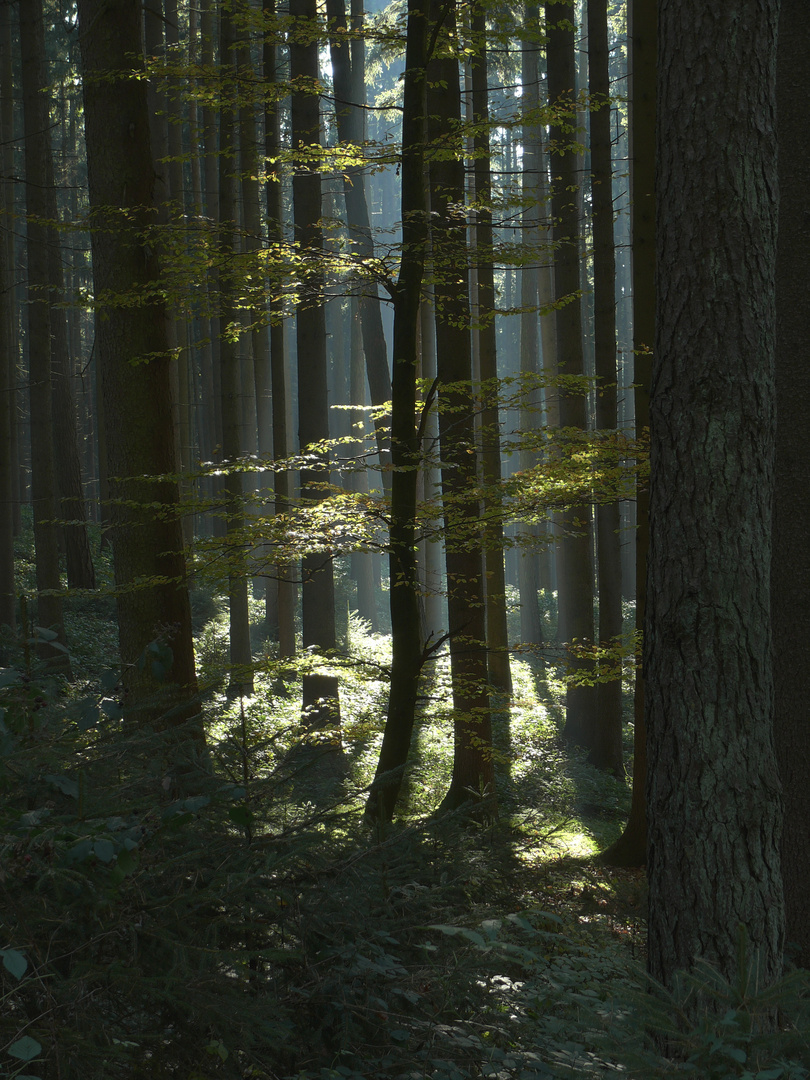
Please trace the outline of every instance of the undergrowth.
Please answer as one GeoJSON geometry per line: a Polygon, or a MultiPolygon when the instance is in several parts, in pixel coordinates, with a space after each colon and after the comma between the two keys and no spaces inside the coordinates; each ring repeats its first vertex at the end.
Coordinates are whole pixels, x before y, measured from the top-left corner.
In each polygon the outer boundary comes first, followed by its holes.
{"type": "MultiPolygon", "coordinates": [[[[319,788],[320,772],[290,753],[301,733],[295,672],[265,651],[254,698],[228,703],[222,691],[221,608],[198,597],[209,745],[202,755],[182,732],[123,731],[106,629],[84,638],[73,687],[36,669],[10,641],[0,681],[0,885],[2,891],[0,1063],[4,1075],[55,1080],[266,1078],[270,1080],[452,1080],[479,1077],[521,1080],[568,1076],[800,1079],[806,1076],[806,984],[799,975],[767,993],[746,977],[753,963],[742,948],[738,984],[725,987],[708,968],[694,975],[715,995],[719,1008],[697,1024],[687,1019],[688,979],[669,995],[648,985],[643,972],[644,886],[637,873],[611,873],[583,858],[618,827],[627,787],[603,779],[563,750],[556,735],[554,694],[541,700],[529,666],[516,664],[516,704],[499,718],[500,819],[485,825],[435,811],[449,771],[450,719],[441,693],[445,675],[440,663],[427,686],[405,811],[392,827],[370,827],[360,816],[381,733],[387,642],[369,638],[357,619],[350,624],[350,649],[341,667],[345,765],[340,782],[319,788]],[[767,1021],[778,1008],[789,1019],[775,1035],[767,1021]],[[678,1053],[662,1057],[662,1038],[678,1053]]],[[[86,599],[68,615],[79,628],[91,617],[86,599]]]]}

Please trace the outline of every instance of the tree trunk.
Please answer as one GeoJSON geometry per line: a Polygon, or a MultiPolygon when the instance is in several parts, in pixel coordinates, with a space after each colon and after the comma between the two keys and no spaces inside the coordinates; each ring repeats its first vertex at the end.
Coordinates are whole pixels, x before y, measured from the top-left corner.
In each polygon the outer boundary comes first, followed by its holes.
{"type": "Polygon", "coordinates": [[[134,721],[175,725],[199,713],[182,531],[178,514],[179,493],[176,481],[150,479],[157,476],[172,477],[177,471],[173,433],[170,365],[164,305],[152,295],[160,270],[147,233],[154,219],[152,158],[145,82],[133,68],[133,52],[141,38],[140,10],[126,0],[80,0],[79,9],[95,299],[97,315],[96,339],[110,484],[113,549],[126,711],[134,721]]]}
{"type": "Polygon", "coordinates": [[[489,677],[493,689],[508,696],[512,690],[507,623],[502,502],[500,491],[501,474],[500,425],[495,315],[495,301],[489,122],[487,81],[486,16],[484,5],[480,2],[473,5],[470,16],[476,49],[471,60],[472,118],[475,126],[474,145],[474,185],[477,208],[475,239],[477,255],[479,364],[484,403],[481,414],[483,448],[482,457],[483,477],[486,490],[485,507],[484,555],[486,578],[486,633],[489,677]]]}
{"type": "MultiPolygon", "coordinates": [[[[634,369],[634,403],[636,438],[642,438],[649,430],[649,399],[655,326],[655,158],[657,43],[657,5],[641,0],[630,0],[628,28],[630,47],[629,81],[632,268],[634,369]]],[[[644,679],[640,666],[636,672],[634,688],[634,745],[632,799],[629,818],[621,837],[600,856],[606,863],[619,866],[643,866],[647,856],[646,796],[647,762],[644,679]]],[[[637,632],[643,629],[646,605],[647,555],[649,540],[649,492],[646,482],[638,482],[636,496],[636,592],[635,624],[637,632]]]]}
{"type": "MultiPolygon", "coordinates": [[[[242,387],[239,343],[242,332],[238,281],[232,268],[239,245],[236,234],[236,191],[238,164],[234,142],[234,130],[237,120],[234,38],[230,11],[224,7],[220,16],[220,70],[225,76],[220,122],[219,193],[220,264],[219,273],[220,374],[223,460],[227,464],[238,464],[246,451],[242,441],[242,387]]],[[[225,474],[223,486],[226,504],[226,546],[228,566],[230,671],[228,693],[232,696],[253,693],[253,679],[248,596],[248,572],[245,548],[245,486],[242,472],[238,470],[225,474]]]]}
{"type": "MultiPolygon", "coordinates": [[[[330,27],[330,49],[336,104],[335,111],[340,142],[361,147],[364,140],[365,73],[363,39],[353,39],[350,46],[345,36],[347,27],[345,0],[327,0],[326,6],[330,27]]],[[[390,399],[391,380],[376,281],[372,278],[360,284],[359,299],[364,352],[372,405],[380,408],[390,399]]],[[[366,194],[366,170],[359,166],[349,166],[344,172],[344,187],[347,220],[354,256],[362,264],[370,265],[375,255],[366,194]]],[[[383,484],[388,489],[390,476],[387,466],[389,462],[387,421],[379,419],[375,424],[383,484]]],[[[354,0],[352,7],[353,30],[363,30],[363,0],[354,0]]]]}
{"type": "MultiPolygon", "coordinates": [[[[524,38],[521,48],[521,108],[524,114],[521,136],[522,140],[521,189],[522,200],[521,231],[524,264],[520,267],[520,372],[523,379],[520,414],[520,431],[524,437],[537,430],[540,420],[541,393],[539,386],[540,349],[538,308],[539,304],[539,215],[541,211],[540,158],[540,129],[537,117],[539,91],[538,44],[533,38],[539,24],[538,5],[527,5],[523,19],[524,38]]],[[[539,557],[531,542],[539,530],[527,523],[524,527],[529,546],[518,554],[521,642],[530,650],[527,655],[534,669],[541,661],[538,650],[544,644],[539,600],[540,580],[539,557]]],[[[520,471],[530,471],[537,463],[537,453],[532,449],[522,447],[519,455],[520,471]]]]}
{"type": "MultiPolygon", "coordinates": [[[[13,247],[13,230],[7,227],[0,234],[0,625],[16,630],[16,606],[13,513],[15,487],[13,443],[14,437],[13,412],[16,383],[16,352],[13,247]]],[[[12,31],[9,5],[3,3],[0,7],[0,137],[2,172],[0,183],[0,208],[7,212],[13,205],[13,166],[11,150],[14,139],[12,52],[12,31]]]]}
{"type": "MultiPolygon", "coordinates": [[[[615,311],[615,255],[614,250],[611,121],[608,40],[607,0],[588,0],[588,74],[591,105],[590,126],[593,232],[593,267],[595,372],[598,382],[596,401],[596,428],[614,433],[617,428],[617,349],[615,311]]],[[[599,598],[599,645],[606,650],[618,644],[622,634],[622,610],[620,528],[619,503],[615,502],[596,507],[599,598]]],[[[622,734],[622,679],[620,674],[597,685],[597,728],[590,756],[592,764],[619,777],[624,777],[622,734]]]]}
{"type": "MultiPolygon", "coordinates": [[[[480,796],[494,797],[491,722],[487,668],[484,588],[481,557],[480,506],[477,495],[476,442],[472,388],[472,359],[466,226],[459,209],[465,202],[463,148],[459,134],[461,111],[458,61],[454,57],[432,56],[428,73],[428,106],[430,149],[431,236],[435,284],[437,379],[439,390],[439,432],[442,467],[442,489],[454,721],[454,761],[451,785],[442,805],[447,810],[480,796]],[[457,151],[451,159],[447,152],[452,146],[457,151]]],[[[431,21],[453,32],[455,27],[455,5],[431,0],[431,21]]]]}
{"type": "MultiPolygon", "coordinates": [[[[285,354],[286,329],[281,300],[277,298],[271,302],[270,321],[270,374],[271,382],[273,458],[277,461],[285,460],[290,452],[287,418],[287,376],[285,354]]],[[[280,124],[278,106],[271,94],[265,112],[265,137],[269,174],[266,188],[268,243],[280,243],[283,238],[283,207],[281,173],[277,164],[280,148],[280,124]]],[[[291,657],[295,652],[295,610],[297,598],[297,589],[289,564],[276,565],[275,589],[268,589],[267,600],[268,624],[277,627],[280,658],[291,657]]],[[[274,472],[274,513],[285,513],[289,510],[290,474],[286,469],[274,472]]],[[[277,74],[278,57],[274,37],[272,32],[265,37],[263,56],[265,82],[273,84],[278,81],[277,74]]],[[[276,11],[275,0],[264,0],[264,14],[272,22],[276,11]]]]}
{"type": "Polygon", "coordinates": [[[402,254],[395,296],[392,398],[392,471],[389,546],[390,605],[392,634],[392,661],[386,725],[374,784],[365,807],[367,815],[390,821],[400,789],[412,737],[423,652],[418,601],[418,574],[415,550],[417,478],[421,449],[421,433],[416,404],[416,384],[420,298],[428,230],[424,181],[424,162],[426,135],[426,81],[428,14],[429,0],[408,0],[408,17],[403,108],[401,216],[402,224],[402,254]]]}
{"type": "Polygon", "coordinates": [[[729,981],[737,978],[739,925],[758,954],[759,984],[765,986],[782,972],[783,910],[779,857],[782,809],[773,742],[770,611],[771,502],[774,489],[774,283],[776,227],[775,53],[778,0],[732,0],[717,8],[695,2],[663,3],[660,10],[656,203],[658,300],[651,410],[650,546],[644,656],[649,763],[648,787],[649,971],[669,987],[676,971],[707,959],[729,981]]]}
{"type": "MultiPolygon", "coordinates": [[[[28,324],[32,495],[38,600],[37,621],[39,627],[55,632],[61,650],[65,648],[57,529],[55,455],[53,425],[49,289],[50,285],[48,208],[47,185],[49,150],[49,121],[47,99],[41,91],[45,83],[44,19],[41,0],[31,0],[20,9],[27,228],[28,269],[28,324]]],[[[70,671],[67,655],[40,638],[39,655],[51,666],[70,671]]]]}
{"type": "MultiPolygon", "coordinates": [[[[308,264],[297,309],[296,338],[297,343],[299,446],[302,451],[329,438],[325,315],[324,306],[325,281],[322,263],[323,239],[321,226],[322,198],[319,164],[306,149],[321,144],[319,96],[312,90],[319,82],[316,0],[290,0],[290,16],[293,22],[289,37],[290,75],[293,86],[291,109],[292,149],[296,157],[293,179],[294,235],[300,252],[308,264]]],[[[334,577],[330,553],[306,555],[302,561],[302,633],[304,649],[324,651],[336,649],[334,577]]],[[[339,725],[338,678],[317,673],[303,676],[303,709],[309,724],[314,727],[339,725]]],[[[315,464],[300,472],[303,506],[322,500],[322,485],[329,482],[328,467],[322,455],[314,454],[315,464]]]]}
{"type": "Polygon", "coordinates": [[[774,652],[775,709],[775,743],[783,787],[785,810],[781,854],[786,910],[787,953],[798,966],[810,968],[810,765],[810,666],[806,661],[806,644],[810,635],[810,566],[806,553],[810,514],[810,488],[806,482],[810,465],[810,444],[807,439],[810,404],[810,350],[806,322],[805,277],[810,238],[806,213],[806,184],[810,169],[810,120],[804,101],[805,66],[810,44],[810,29],[804,5],[796,0],[782,0],[777,60],[778,130],[780,147],[779,168],[780,200],[776,281],[776,404],[777,418],[771,612],[774,652]]]}
{"type": "MultiPolygon", "coordinates": [[[[577,206],[577,156],[567,126],[576,123],[575,89],[575,38],[569,2],[545,3],[549,104],[557,113],[557,121],[551,128],[551,142],[556,152],[552,158],[552,229],[555,248],[555,285],[557,302],[562,304],[555,313],[558,367],[560,376],[580,376],[584,374],[579,261],[580,224],[577,206]]],[[[590,644],[594,640],[593,585],[589,506],[574,506],[557,518],[560,532],[557,560],[560,641],[590,644]]],[[[595,686],[568,684],[566,692],[566,719],[563,733],[568,740],[592,752],[597,739],[598,723],[595,686]]],[[[559,398],[561,428],[584,433],[586,426],[586,400],[584,394],[562,389],[559,398]]],[[[589,665],[578,659],[576,666],[587,670],[589,665]]]]}

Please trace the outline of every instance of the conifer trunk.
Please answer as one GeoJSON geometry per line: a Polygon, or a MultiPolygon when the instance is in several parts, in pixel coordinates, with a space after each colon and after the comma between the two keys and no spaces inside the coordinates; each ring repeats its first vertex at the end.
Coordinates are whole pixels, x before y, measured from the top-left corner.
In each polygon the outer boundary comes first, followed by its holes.
{"type": "MultiPolygon", "coordinates": [[[[48,174],[49,144],[49,122],[46,97],[41,92],[45,82],[44,20],[41,0],[31,0],[20,7],[26,196],[28,268],[28,322],[31,458],[31,474],[37,589],[37,625],[56,632],[60,646],[65,646],[57,529],[55,452],[53,434],[49,243],[48,202],[45,179],[48,174]]],[[[69,670],[66,654],[54,649],[42,639],[39,644],[40,656],[51,665],[69,670]]]]}
{"type": "MultiPolygon", "coordinates": [[[[476,797],[494,797],[491,720],[488,683],[485,600],[481,557],[480,504],[477,496],[476,439],[472,390],[472,353],[466,225],[460,209],[465,203],[464,164],[459,129],[461,113],[458,60],[439,54],[431,58],[428,74],[429,160],[432,253],[435,278],[436,343],[442,492],[454,724],[454,764],[450,788],[442,804],[448,810],[476,797]],[[456,143],[456,152],[451,159],[446,151],[456,143]]],[[[431,0],[431,22],[449,34],[451,48],[454,44],[456,5],[431,0]]]]}
{"type": "MultiPolygon", "coordinates": [[[[579,254],[580,224],[576,193],[578,185],[577,155],[572,146],[572,133],[565,128],[576,121],[574,94],[576,68],[572,5],[564,1],[545,4],[549,105],[557,111],[557,122],[550,127],[553,147],[551,208],[553,217],[552,233],[555,246],[555,293],[559,306],[555,315],[558,369],[560,376],[584,376],[579,254]]],[[[590,645],[594,641],[593,583],[590,507],[583,505],[568,509],[557,517],[560,536],[557,552],[559,635],[562,642],[590,645]]],[[[592,752],[598,728],[595,686],[568,684],[566,691],[566,715],[564,734],[567,740],[592,752]]],[[[572,441],[586,429],[586,395],[563,388],[559,396],[560,428],[570,429],[572,441]]],[[[575,667],[588,669],[586,662],[576,659],[575,667]]]]}
{"type": "Polygon", "coordinates": [[[172,390],[164,305],[153,296],[160,269],[147,232],[154,222],[153,173],[145,84],[132,55],[141,39],[140,11],[127,0],[80,0],[79,9],[95,299],[97,312],[96,341],[110,482],[112,537],[126,712],[133,721],[177,725],[198,712],[191,621],[177,483],[171,479],[156,481],[151,477],[173,477],[177,470],[172,424],[172,390]],[[155,666],[145,649],[157,639],[169,648],[155,666]],[[137,298],[134,303],[117,304],[117,297],[137,298]]]}
{"type": "Polygon", "coordinates": [[[391,518],[389,537],[389,588],[392,634],[392,666],[385,731],[373,788],[366,804],[366,815],[390,821],[401,786],[414,724],[423,651],[418,602],[418,572],[415,548],[417,480],[421,448],[421,432],[416,406],[416,384],[420,298],[427,239],[427,220],[424,178],[427,41],[429,0],[409,0],[403,113],[401,213],[403,244],[395,300],[392,400],[392,451],[391,518]]]}
{"type": "Polygon", "coordinates": [[[649,971],[667,986],[677,971],[706,959],[729,981],[737,980],[740,923],[758,957],[758,983],[765,987],[781,974],[784,924],[779,852],[783,808],[773,744],[770,606],[771,513],[773,493],[776,206],[775,59],[778,0],[731,0],[720,6],[668,1],[660,6],[656,193],[657,309],[651,408],[650,542],[644,652],[649,763],[648,788],[649,971]]]}
{"type": "MultiPolygon", "coordinates": [[[[325,312],[324,307],[325,282],[322,264],[323,238],[321,226],[322,196],[319,162],[306,149],[321,144],[321,131],[319,97],[313,90],[319,83],[317,6],[315,0],[290,0],[290,13],[293,23],[289,38],[290,72],[293,89],[291,106],[292,146],[296,159],[293,181],[294,234],[301,256],[307,260],[297,312],[296,333],[297,348],[299,445],[302,452],[329,438],[325,312]]],[[[309,554],[302,559],[302,632],[304,648],[325,652],[336,648],[334,576],[330,553],[309,554]]],[[[303,710],[311,726],[335,726],[339,723],[338,678],[317,672],[303,676],[303,710]]],[[[328,468],[321,454],[314,453],[311,466],[301,472],[302,504],[317,502],[323,497],[321,485],[329,480],[328,468]]]]}

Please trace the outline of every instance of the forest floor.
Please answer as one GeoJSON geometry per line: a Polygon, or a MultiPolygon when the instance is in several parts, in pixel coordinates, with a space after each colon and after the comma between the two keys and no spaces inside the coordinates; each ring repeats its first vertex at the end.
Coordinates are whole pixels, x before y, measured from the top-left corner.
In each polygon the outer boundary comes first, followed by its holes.
{"type": "Polygon", "coordinates": [[[77,680],[69,686],[29,669],[10,641],[0,679],[0,888],[2,895],[0,1065],[8,1076],[93,1080],[144,1078],[306,1080],[540,1080],[613,1074],[646,1080],[677,1075],[699,1080],[807,1078],[780,1049],[756,1050],[751,1026],[734,1018],[751,1013],[751,994],[720,987],[726,1026],[690,1024],[678,995],[650,994],[644,973],[646,890],[644,871],[614,870],[595,859],[623,828],[630,786],[596,772],[559,740],[561,684],[557,670],[516,659],[514,699],[497,711],[495,727],[499,814],[438,813],[451,768],[452,725],[446,664],[439,662],[427,680],[400,816],[391,826],[370,825],[362,816],[384,717],[387,639],[352,618],[347,655],[340,663],[343,752],[340,773],[302,768],[289,753],[301,736],[297,674],[260,641],[260,607],[256,605],[257,692],[232,702],[223,691],[228,633],[222,598],[199,590],[193,597],[208,743],[204,756],[173,733],[123,730],[114,705],[115,609],[110,597],[73,598],[66,619],[77,680]],[[680,1061],[668,1061],[657,1050],[662,1035],[684,1046],[680,1061]],[[97,720],[87,724],[87,702],[98,700],[97,720]]]}

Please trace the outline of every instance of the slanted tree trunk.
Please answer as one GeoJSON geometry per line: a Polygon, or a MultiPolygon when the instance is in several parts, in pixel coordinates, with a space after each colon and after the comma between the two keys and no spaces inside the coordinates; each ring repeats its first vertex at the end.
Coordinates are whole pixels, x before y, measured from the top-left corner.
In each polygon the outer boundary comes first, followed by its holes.
{"type": "MultiPolygon", "coordinates": [[[[322,264],[323,238],[321,226],[322,198],[319,163],[306,148],[321,145],[320,100],[314,89],[319,85],[317,10],[316,0],[291,0],[290,13],[293,23],[289,37],[290,75],[293,86],[291,107],[292,149],[297,158],[293,178],[294,235],[301,254],[308,262],[297,311],[296,335],[299,391],[299,443],[302,451],[329,438],[325,317],[324,304],[325,283],[322,264]]],[[[332,557],[327,553],[306,555],[302,561],[302,633],[304,649],[327,651],[336,649],[335,602],[332,557]]],[[[303,709],[310,726],[336,726],[339,722],[337,677],[314,671],[303,678],[303,709]]],[[[313,455],[318,463],[300,472],[303,506],[322,500],[321,485],[329,480],[328,468],[321,454],[313,455]]]]}
{"type": "MultiPolygon", "coordinates": [[[[594,325],[595,370],[598,383],[596,399],[596,425],[599,430],[613,431],[617,430],[617,349],[615,307],[615,254],[614,250],[610,89],[609,74],[607,0],[588,0],[588,72],[591,103],[590,132],[592,188],[594,325]]],[[[615,502],[597,506],[597,542],[599,597],[599,644],[603,649],[617,644],[622,633],[622,609],[620,527],[619,503],[615,502]]],[[[619,777],[624,775],[622,736],[622,682],[620,674],[597,685],[597,728],[590,756],[592,764],[619,777]]]]}
{"type": "Polygon", "coordinates": [[[810,666],[806,661],[806,644],[810,635],[810,565],[806,553],[810,513],[810,488],[806,482],[810,465],[810,444],[807,437],[810,403],[810,347],[806,323],[805,279],[809,237],[806,213],[806,185],[810,167],[810,117],[804,104],[805,65],[810,45],[810,25],[804,5],[797,0],[782,0],[777,61],[778,127],[780,199],[776,288],[776,407],[777,413],[771,613],[774,653],[775,709],[775,741],[784,794],[785,809],[781,856],[786,908],[786,939],[789,958],[803,968],[810,968],[810,756],[810,666]]]}
{"type": "Polygon", "coordinates": [[[39,644],[40,656],[51,665],[69,671],[64,634],[57,527],[55,454],[53,424],[50,304],[49,297],[50,283],[47,178],[49,158],[49,123],[47,99],[41,92],[45,82],[44,23],[41,0],[32,0],[20,8],[20,39],[21,43],[28,257],[28,321],[31,457],[31,473],[37,592],[37,625],[56,634],[59,651],[41,638],[39,644]]]}
{"type": "Polygon", "coordinates": [[[399,794],[413,730],[423,652],[418,599],[418,572],[415,548],[417,484],[422,435],[416,404],[420,296],[428,231],[424,179],[424,162],[426,135],[426,73],[429,0],[408,0],[408,15],[403,108],[401,188],[402,254],[395,295],[392,397],[392,450],[391,519],[389,535],[390,606],[392,633],[392,664],[385,731],[374,783],[366,805],[366,815],[390,821],[399,794]]]}
{"type": "MultiPolygon", "coordinates": [[[[732,0],[718,7],[680,0],[660,7],[656,204],[658,209],[656,338],[651,403],[650,542],[644,652],[649,763],[648,786],[649,973],[670,987],[675,973],[706,959],[730,982],[738,978],[739,925],[758,954],[758,985],[766,986],[781,974],[784,922],[779,856],[782,810],[773,739],[770,609],[771,510],[773,491],[776,207],[775,62],[778,0],[732,0]]],[[[701,1013],[708,1003],[698,997],[692,1009],[701,1013]]]]}
{"type": "MultiPolygon", "coordinates": [[[[636,437],[641,439],[649,430],[649,400],[652,366],[652,349],[655,331],[655,156],[657,44],[657,6],[642,0],[630,0],[628,27],[630,50],[629,78],[630,88],[630,158],[634,370],[634,402],[636,437]]],[[[632,799],[629,818],[621,837],[601,855],[606,863],[621,866],[643,866],[647,856],[646,797],[647,742],[645,718],[645,684],[642,671],[638,668],[634,685],[634,745],[632,799]]],[[[646,482],[638,482],[636,496],[636,631],[643,630],[647,595],[647,555],[649,540],[649,492],[646,482]]]]}
{"type": "MultiPolygon", "coordinates": [[[[435,287],[437,378],[439,389],[439,433],[442,468],[442,489],[454,721],[454,764],[450,788],[442,804],[446,810],[483,795],[494,797],[491,721],[487,665],[485,603],[481,556],[480,507],[477,492],[475,412],[472,391],[472,366],[468,258],[465,221],[460,209],[465,203],[463,148],[459,133],[461,115],[459,69],[456,57],[439,54],[431,58],[428,74],[429,160],[432,247],[435,287]],[[447,151],[455,142],[458,152],[450,159],[447,151]]],[[[452,45],[455,28],[455,5],[431,0],[431,19],[435,27],[443,24],[452,45]]]]}
{"type": "MultiPolygon", "coordinates": [[[[555,248],[555,286],[557,302],[562,304],[555,313],[558,369],[561,376],[584,376],[579,257],[580,225],[576,194],[578,184],[577,157],[567,125],[576,124],[575,85],[575,39],[572,4],[563,0],[545,4],[549,105],[557,111],[556,123],[551,126],[552,159],[552,231],[555,248]]],[[[589,506],[570,507],[557,518],[560,534],[557,557],[558,596],[560,640],[588,644],[594,641],[593,584],[589,506]]],[[[598,721],[595,686],[568,684],[566,691],[566,715],[564,734],[567,740],[592,752],[597,737],[598,721]]],[[[571,431],[573,437],[586,429],[586,395],[563,388],[559,396],[560,426],[571,431]]],[[[587,671],[588,665],[579,659],[575,665],[587,671]]]]}
{"type": "Polygon", "coordinates": [[[112,536],[126,711],[133,721],[176,725],[199,712],[182,530],[178,514],[179,494],[176,480],[151,480],[155,476],[172,477],[177,470],[173,433],[170,364],[164,305],[153,294],[160,270],[147,233],[154,220],[153,173],[146,89],[138,62],[132,60],[141,39],[140,10],[128,0],[80,0],[79,9],[95,299],[97,312],[96,343],[110,481],[112,536]],[[167,648],[146,652],[156,640],[167,648]]]}

